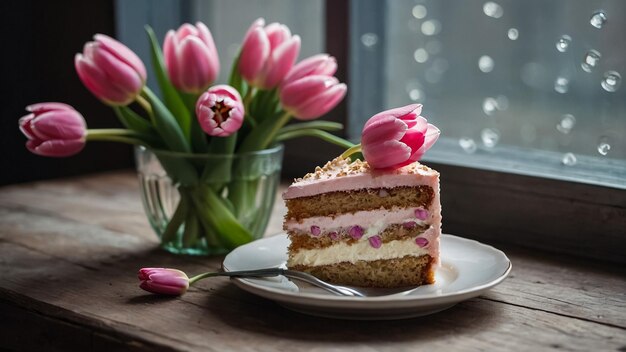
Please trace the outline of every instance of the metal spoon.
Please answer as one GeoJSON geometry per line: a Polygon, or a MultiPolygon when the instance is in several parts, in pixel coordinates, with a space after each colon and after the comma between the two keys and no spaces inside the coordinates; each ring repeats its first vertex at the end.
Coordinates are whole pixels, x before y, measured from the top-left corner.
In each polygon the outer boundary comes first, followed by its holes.
{"type": "Polygon", "coordinates": [[[228,271],[207,273],[202,275],[204,277],[224,276],[231,277],[272,277],[281,275],[306,282],[326,290],[337,295],[355,297],[365,297],[365,295],[354,289],[343,286],[334,285],[321,280],[308,273],[291,270],[280,268],[268,268],[264,269],[249,270],[235,271],[228,271]]]}

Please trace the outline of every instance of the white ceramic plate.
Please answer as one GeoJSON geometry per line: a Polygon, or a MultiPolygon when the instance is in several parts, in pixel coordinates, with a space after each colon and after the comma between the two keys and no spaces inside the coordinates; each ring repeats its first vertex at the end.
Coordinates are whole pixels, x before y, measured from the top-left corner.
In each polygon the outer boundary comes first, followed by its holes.
{"type": "MultiPolygon", "coordinates": [[[[450,235],[442,235],[440,249],[441,266],[436,271],[436,283],[432,285],[424,285],[405,293],[374,297],[350,297],[338,296],[308,284],[290,280],[282,276],[271,278],[234,278],[234,283],[246,291],[274,301],[290,309],[308,314],[334,318],[371,320],[378,319],[401,319],[431,314],[449,308],[462,301],[478,296],[487,290],[502,282],[511,270],[511,263],[504,253],[490,246],[474,241],[450,235]]],[[[287,248],[290,242],[285,234],[279,234],[238,247],[226,256],[223,265],[225,271],[245,270],[284,266],[287,259],[287,248]]]]}

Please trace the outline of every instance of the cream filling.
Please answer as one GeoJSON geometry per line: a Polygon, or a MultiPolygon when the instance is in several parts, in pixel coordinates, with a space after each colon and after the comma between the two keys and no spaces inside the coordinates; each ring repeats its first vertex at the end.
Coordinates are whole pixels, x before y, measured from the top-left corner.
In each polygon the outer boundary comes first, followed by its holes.
{"type": "Polygon", "coordinates": [[[367,261],[381,260],[399,258],[406,256],[421,256],[429,253],[429,249],[420,247],[415,243],[415,239],[408,239],[404,240],[396,240],[385,243],[379,248],[373,248],[368,241],[362,241],[349,245],[345,242],[339,242],[331,246],[320,249],[303,249],[294,254],[290,255],[287,265],[292,266],[298,265],[315,266],[334,264],[341,262],[346,262],[355,263],[362,260],[367,261]]]}
{"type": "Polygon", "coordinates": [[[357,225],[361,226],[365,230],[364,237],[367,238],[376,235],[390,225],[395,224],[402,224],[408,222],[415,222],[419,225],[424,225],[433,221],[434,214],[429,212],[429,217],[425,220],[420,220],[415,217],[415,210],[419,208],[403,208],[393,207],[393,210],[380,209],[368,211],[360,211],[332,216],[323,216],[306,218],[299,221],[292,219],[285,221],[284,225],[284,229],[288,231],[296,231],[310,233],[312,226],[318,226],[323,234],[324,233],[335,231],[339,232],[343,229],[357,225]]]}

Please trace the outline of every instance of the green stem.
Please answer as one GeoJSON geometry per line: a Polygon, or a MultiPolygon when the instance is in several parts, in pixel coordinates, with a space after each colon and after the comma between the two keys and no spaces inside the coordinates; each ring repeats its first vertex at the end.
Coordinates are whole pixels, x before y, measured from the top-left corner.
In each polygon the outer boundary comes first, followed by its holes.
{"type": "Polygon", "coordinates": [[[308,122],[303,122],[286,126],[280,129],[279,134],[281,134],[293,131],[307,129],[317,129],[329,131],[338,131],[343,129],[343,124],[335,122],[327,121],[310,121],[308,122]]]}
{"type": "Polygon", "coordinates": [[[355,145],[351,142],[342,138],[321,130],[317,129],[301,129],[299,130],[295,130],[283,133],[282,132],[276,137],[276,141],[281,142],[290,139],[305,136],[315,137],[344,148],[351,148],[355,145]]]}
{"type": "Polygon", "coordinates": [[[140,137],[135,133],[131,131],[120,129],[105,129],[101,130],[88,130],[86,140],[89,141],[105,141],[127,143],[127,144],[148,146],[148,143],[140,139],[140,137]],[[117,131],[120,133],[112,133],[112,131],[117,131]]]}
{"type": "Polygon", "coordinates": [[[194,247],[198,239],[199,226],[198,219],[194,211],[190,210],[187,214],[187,217],[186,217],[182,239],[183,246],[186,248],[194,247]]]}
{"type": "Polygon", "coordinates": [[[343,153],[341,154],[341,158],[347,158],[351,155],[358,152],[362,151],[361,144],[358,144],[351,147],[343,153]]]}
{"type": "Polygon", "coordinates": [[[220,273],[214,272],[205,272],[207,273],[200,274],[189,279],[189,284],[190,286],[194,284],[196,281],[209,277],[213,277],[220,273]]]}
{"type": "Polygon", "coordinates": [[[137,95],[136,100],[139,105],[141,105],[143,109],[147,112],[149,116],[153,116],[153,112],[152,107],[148,100],[141,95],[137,95]]]}
{"type": "Polygon", "coordinates": [[[196,152],[201,153],[207,152],[208,146],[206,135],[200,126],[195,114],[195,109],[196,105],[199,95],[191,93],[189,94],[181,92],[179,93],[183,100],[185,105],[191,114],[189,136],[193,150],[196,152]]]}
{"type": "Polygon", "coordinates": [[[247,91],[247,92],[243,100],[244,110],[245,113],[244,118],[249,122],[252,127],[252,128],[256,127],[257,123],[255,119],[253,117],[250,112],[250,103],[256,94],[256,88],[252,87],[250,87],[247,91]]]}
{"type": "Polygon", "coordinates": [[[161,239],[161,243],[164,244],[174,241],[176,237],[177,232],[179,228],[184,222],[188,212],[188,201],[182,191],[180,201],[172,217],[166,227],[162,235],[161,239]]]}
{"type": "Polygon", "coordinates": [[[248,152],[258,150],[262,150],[268,148],[276,136],[278,132],[283,126],[287,124],[292,116],[289,112],[283,112],[278,118],[277,120],[267,119],[254,129],[243,142],[238,152],[248,152]]]}

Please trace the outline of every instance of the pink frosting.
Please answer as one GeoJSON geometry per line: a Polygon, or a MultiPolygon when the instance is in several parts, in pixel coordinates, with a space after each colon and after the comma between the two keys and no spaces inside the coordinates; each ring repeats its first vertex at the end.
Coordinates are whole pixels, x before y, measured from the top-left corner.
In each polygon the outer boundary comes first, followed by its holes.
{"type": "Polygon", "coordinates": [[[404,186],[411,186],[426,185],[434,188],[438,185],[439,173],[417,162],[395,170],[371,170],[367,167],[362,167],[355,171],[350,171],[350,166],[354,164],[340,163],[336,165],[329,164],[315,174],[309,174],[302,179],[296,180],[283,194],[283,199],[291,199],[316,195],[329,192],[355,190],[367,188],[390,188],[404,186]],[[343,172],[347,174],[339,176],[343,172]]]}

